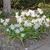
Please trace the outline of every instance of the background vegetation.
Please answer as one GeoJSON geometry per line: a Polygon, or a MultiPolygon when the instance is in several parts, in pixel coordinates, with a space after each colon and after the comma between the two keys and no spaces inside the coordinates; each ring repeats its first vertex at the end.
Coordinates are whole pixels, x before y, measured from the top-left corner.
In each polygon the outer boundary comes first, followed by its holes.
{"type": "MultiPolygon", "coordinates": [[[[50,0],[11,0],[11,7],[15,9],[25,9],[39,4],[39,3],[43,3],[46,4],[44,3],[50,4],[50,0]]],[[[0,0],[0,9],[2,9],[3,5],[3,0],[0,0]]]]}

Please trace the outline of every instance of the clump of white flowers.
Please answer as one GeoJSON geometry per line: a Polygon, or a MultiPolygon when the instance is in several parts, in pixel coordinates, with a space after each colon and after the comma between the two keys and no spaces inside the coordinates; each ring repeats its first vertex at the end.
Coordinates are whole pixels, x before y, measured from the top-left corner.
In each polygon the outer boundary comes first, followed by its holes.
{"type": "MultiPolygon", "coordinates": [[[[16,34],[19,33],[20,34],[21,32],[21,37],[24,37],[26,35],[22,33],[26,30],[25,29],[33,27],[31,28],[33,29],[34,28],[36,30],[38,30],[42,25],[46,25],[44,26],[49,27],[50,26],[49,21],[50,23],[50,19],[46,18],[45,14],[44,16],[43,13],[42,9],[38,8],[36,9],[38,10],[29,10],[31,9],[23,11],[22,11],[20,16],[19,16],[17,11],[16,13],[16,17],[15,15],[16,19],[16,23],[14,24],[11,23],[10,25],[7,24],[9,23],[10,19],[9,18],[5,19],[0,19],[0,24],[4,24],[2,25],[7,26],[8,25],[8,28],[6,31],[9,32],[11,30],[15,32],[16,34]]],[[[31,29],[30,29],[30,30],[31,30],[31,29]]]]}
{"type": "Polygon", "coordinates": [[[38,8],[36,9],[38,10],[29,10],[31,9],[23,11],[22,11],[20,16],[19,17],[16,13],[17,18],[16,16],[17,20],[17,22],[21,24],[22,22],[25,27],[29,27],[34,26],[34,29],[38,29],[41,25],[45,24],[47,28],[47,26],[49,26],[48,22],[50,21],[47,22],[47,19],[45,15],[43,15],[43,13],[42,9],[38,8]],[[30,18],[31,20],[28,20],[26,17],[30,18]],[[41,15],[42,15],[42,16],[41,17],[41,15]],[[33,19],[31,19],[31,18],[32,18],[33,19]],[[47,23],[47,24],[46,25],[46,23],[47,23]]]}
{"type": "Polygon", "coordinates": [[[0,19],[0,23],[3,23],[5,21],[2,19],[0,19]]]}
{"type": "Polygon", "coordinates": [[[16,27],[12,24],[8,27],[10,27],[10,29],[14,30],[15,28],[16,27]]]}
{"type": "Polygon", "coordinates": [[[8,18],[4,19],[0,19],[0,23],[1,23],[5,26],[7,26],[10,20],[11,19],[8,18]]]}
{"type": "Polygon", "coordinates": [[[37,11],[41,14],[43,14],[43,13],[42,9],[39,9],[38,7],[37,11]]]}

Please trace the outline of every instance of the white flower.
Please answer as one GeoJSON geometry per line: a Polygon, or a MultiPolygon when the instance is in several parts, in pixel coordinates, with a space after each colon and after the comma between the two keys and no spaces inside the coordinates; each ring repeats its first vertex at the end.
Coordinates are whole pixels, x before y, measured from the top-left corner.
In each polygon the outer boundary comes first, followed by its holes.
{"type": "Polygon", "coordinates": [[[37,18],[36,20],[35,18],[34,24],[39,22],[39,18],[37,18]]]}
{"type": "Polygon", "coordinates": [[[23,20],[27,19],[25,17],[25,16],[20,15],[19,19],[20,18],[23,20]]]}
{"type": "Polygon", "coordinates": [[[38,20],[37,18],[35,23],[39,23],[39,25],[42,25],[43,20],[40,19],[42,18],[38,18],[38,20]]]}
{"type": "Polygon", "coordinates": [[[18,18],[19,16],[18,17],[18,12],[16,12],[16,16],[14,17],[18,18]]]}
{"type": "Polygon", "coordinates": [[[32,9],[31,11],[30,8],[26,14],[26,16],[30,16],[31,14],[32,9]]]}
{"type": "Polygon", "coordinates": [[[35,19],[32,19],[31,23],[37,24],[35,23],[37,23],[41,24],[42,22],[43,21],[39,18],[35,19]]]}
{"type": "Polygon", "coordinates": [[[10,26],[10,29],[14,30],[15,28],[15,27],[12,23],[10,26]]]}
{"type": "Polygon", "coordinates": [[[18,12],[16,12],[16,17],[15,15],[16,19],[18,16],[18,12]]]}
{"type": "Polygon", "coordinates": [[[19,18],[19,16],[16,16],[14,17],[19,18]]]}
{"type": "Polygon", "coordinates": [[[49,27],[50,26],[46,21],[45,23],[46,27],[49,27]]]}
{"type": "Polygon", "coordinates": [[[4,27],[5,26],[9,24],[6,22],[3,23],[4,27]]]}
{"type": "Polygon", "coordinates": [[[21,32],[25,30],[24,29],[23,27],[19,27],[21,28],[19,29],[21,32]]]}
{"type": "Polygon", "coordinates": [[[50,26],[49,24],[45,24],[47,28],[48,27],[50,26]]]}
{"type": "Polygon", "coordinates": [[[45,15],[42,16],[45,20],[46,16],[45,15]]]}
{"type": "Polygon", "coordinates": [[[40,16],[41,15],[37,15],[36,13],[36,17],[39,18],[40,16]]]}
{"type": "Polygon", "coordinates": [[[39,28],[40,27],[39,23],[36,23],[34,26],[34,28],[35,30],[39,28]]]}
{"type": "Polygon", "coordinates": [[[27,16],[35,17],[36,15],[34,10],[30,10],[30,8],[28,12],[27,11],[27,16]]]}
{"type": "Polygon", "coordinates": [[[35,14],[31,14],[31,17],[36,17],[36,15],[35,14]]]}
{"type": "Polygon", "coordinates": [[[3,23],[5,21],[2,19],[0,19],[1,21],[0,22],[3,23]]]}
{"type": "Polygon", "coordinates": [[[31,23],[35,23],[35,19],[32,19],[31,23]]]}
{"type": "Polygon", "coordinates": [[[19,23],[22,23],[23,21],[24,20],[20,17],[21,18],[17,18],[17,22],[19,23]]]}
{"type": "Polygon", "coordinates": [[[34,10],[30,10],[30,8],[27,13],[26,11],[26,16],[28,16],[35,17],[36,15],[35,11],[34,10]]]}
{"type": "Polygon", "coordinates": [[[16,12],[16,16],[18,16],[18,12],[16,12]]]}
{"type": "Polygon", "coordinates": [[[4,21],[8,23],[10,19],[6,18],[8,19],[4,19],[6,20],[4,21]]]}
{"type": "Polygon", "coordinates": [[[30,16],[30,13],[28,12],[27,11],[26,16],[30,16]]]}
{"type": "Polygon", "coordinates": [[[20,27],[20,24],[14,24],[15,27],[20,27]]]}
{"type": "Polygon", "coordinates": [[[32,23],[27,20],[24,22],[24,26],[27,27],[31,27],[32,25],[32,23]]]}
{"type": "Polygon", "coordinates": [[[23,16],[25,16],[27,12],[26,11],[22,11],[21,14],[23,16]]]}
{"type": "Polygon", "coordinates": [[[31,12],[31,17],[36,17],[36,14],[34,10],[31,12]]]}
{"type": "Polygon", "coordinates": [[[38,8],[37,10],[40,14],[44,14],[43,13],[42,9],[38,8]]]}
{"type": "Polygon", "coordinates": [[[43,17],[40,18],[42,19],[40,20],[45,21],[45,18],[43,17]]]}
{"type": "Polygon", "coordinates": [[[49,24],[50,20],[49,17],[48,19],[47,17],[46,20],[49,24]]]}
{"type": "Polygon", "coordinates": [[[26,35],[22,33],[21,32],[21,37],[24,37],[26,35]]]}
{"type": "Polygon", "coordinates": [[[48,18],[46,18],[46,22],[45,23],[46,27],[49,27],[50,26],[49,22],[50,24],[50,19],[48,18]]]}
{"type": "Polygon", "coordinates": [[[20,33],[20,31],[21,30],[17,29],[16,28],[15,33],[20,33]]]}
{"type": "Polygon", "coordinates": [[[29,9],[27,13],[29,15],[30,15],[32,10],[29,9]]]}
{"type": "Polygon", "coordinates": [[[9,32],[10,31],[7,27],[6,31],[9,32]]]}

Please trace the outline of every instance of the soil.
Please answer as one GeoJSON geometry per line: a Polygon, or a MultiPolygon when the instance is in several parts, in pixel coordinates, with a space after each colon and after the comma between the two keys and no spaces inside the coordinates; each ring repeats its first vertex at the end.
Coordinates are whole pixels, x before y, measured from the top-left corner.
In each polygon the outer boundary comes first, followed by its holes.
{"type": "Polygon", "coordinates": [[[6,35],[2,33],[0,35],[0,50],[34,50],[41,47],[42,46],[47,43],[48,37],[50,37],[50,36],[45,36],[45,38],[38,41],[34,41],[33,39],[27,39],[24,43],[25,48],[23,47],[21,41],[16,39],[11,39],[10,41],[10,38],[6,35]]]}

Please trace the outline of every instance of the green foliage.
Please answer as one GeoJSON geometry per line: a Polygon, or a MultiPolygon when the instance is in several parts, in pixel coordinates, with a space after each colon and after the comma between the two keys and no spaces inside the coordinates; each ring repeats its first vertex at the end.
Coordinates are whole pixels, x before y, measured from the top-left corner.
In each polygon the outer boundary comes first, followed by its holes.
{"type": "Polygon", "coordinates": [[[15,10],[12,10],[11,14],[9,15],[13,16],[17,15],[15,14],[15,10]]]}
{"type": "Polygon", "coordinates": [[[0,18],[5,18],[5,13],[3,12],[0,13],[0,18]]]}
{"type": "Polygon", "coordinates": [[[41,37],[46,30],[46,27],[44,25],[42,26],[37,30],[36,30],[32,27],[26,28],[28,27],[25,27],[23,32],[19,33],[14,32],[16,31],[9,29],[11,28],[7,28],[10,30],[5,32],[7,33],[5,34],[8,34],[12,39],[15,38],[19,39],[20,41],[22,38],[22,42],[23,41],[29,38],[32,38],[38,40],[36,39],[41,39],[41,37]]]}
{"type": "MultiPolygon", "coordinates": [[[[39,3],[39,0],[11,0],[11,4],[12,8],[17,9],[22,9],[32,7],[34,5],[39,3]]],[[[0,8],[3,8],[3,0],[0,0],[0,8]]]]}
{"type": "Polygon", "coordinates": [[[12,0],[12,7],[15,8],[22,9],[31,7],[36,4],[37,4],[37,1],[39,0],[12,0]]]}
{"type": "Polygon", "coordinates": [[[12,16],[15,16],[16,15],[14,10],[13,9],[11,13],[6,13],[2,11],[0,11],[0,18],[4,18],[12,16]]]}
{"type": "Polygon", "coordinates": [[[50,6],[46,5],[43,9],[44,11],[45,16],[46,14],[46,17],[50,19],[50,6]],[[47,6],[48,6],[48,7],[47,8],[47,6]]]}
{"type": "MultiPolygon", "coordinates": [[[[38,5],[40,3],[45,3],[43,4],[48,3],[50,3],[50,0],[11,0],[11,4],[12,8],[17,9],[22,9],[32,7],[34,5],[38,5]]],[[[3,0],[0,0],[0,9],[4,8],[3,7],[3,0]]]]}

